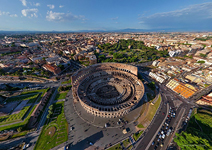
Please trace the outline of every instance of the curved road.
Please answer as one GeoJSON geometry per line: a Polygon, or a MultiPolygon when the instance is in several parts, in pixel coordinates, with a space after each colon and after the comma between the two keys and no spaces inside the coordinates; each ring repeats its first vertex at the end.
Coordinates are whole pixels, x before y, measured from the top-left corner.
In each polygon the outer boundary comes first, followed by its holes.
{"type": "Polygon", "coordinates": [[[166,100],[163,95],[161,95],[162,97],[162,102],[161,100],[162,106],[160,110],[159,109],[159,114],[157,114],[157,115],[154,122],[148,127],[144,134],[146,136],[139,142],[138,143],[137,147],[136,145],[136,150],[145,150],[152,139],[153,135],[154,136],[158,129],[161,124],[166,116],[165,114],[163,116],[163,112],[164,113],[166,113],[167,107],[168,106],[163,104],[167,101],[166,100]]]}

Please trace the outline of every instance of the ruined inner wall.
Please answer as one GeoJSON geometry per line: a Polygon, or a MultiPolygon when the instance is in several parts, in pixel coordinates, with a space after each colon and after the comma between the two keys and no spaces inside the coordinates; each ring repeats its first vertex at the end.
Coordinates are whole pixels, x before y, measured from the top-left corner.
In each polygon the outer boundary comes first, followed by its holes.
{"type": "Polygon", "coordinates": [[[134,109],[139,102],[142,98],[144,93],[144,88],[143,84],[137,77],[137,67],[125,64],[117,63],[103,63],[101,64],[96,64],[80,70],[72,76],[72,91],[75,102],[79,101],[84,109],[88,112],[96,116],[109,118],[114,117],[118,117],[128,113],[133,109],[134,109]]]}

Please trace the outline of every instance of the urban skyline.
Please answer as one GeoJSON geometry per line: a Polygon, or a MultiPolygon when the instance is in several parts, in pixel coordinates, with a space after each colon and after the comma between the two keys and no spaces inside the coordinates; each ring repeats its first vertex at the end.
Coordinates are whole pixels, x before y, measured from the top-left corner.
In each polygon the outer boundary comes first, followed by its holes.
{"type": "Polygon", "coordinates": [[[9,1],[3,0],[0,3],[0,19],[5,21],[0,22],[0,30],[9,31],[79,31],[83,30],[92,31],[114,31],[126,29],[139,29],[145,31],[211,31],[212,17],[211,9],[212,7],[212,1],[201,1],[197,0],[191,1],[184,1],[180,0],[175,2],[150,0],[151,1],[119,1],[121,0],[113,1],[112,0],[106,1],[100,1],[93,0],[89,2],[85,0],[77,1],[76,0],[70,1],[65,0],[60,2],[55,0],[49,1],[45,1],[37,0],[39,1],[25,0],[13,0],[9,1]]]}
{"type": "Polygon", "coordinates": [[[106,1],[96,0],[65,0],[61,1],[51,0],[0,0],[0,7],[0,149],[5,150],[11,149],[22,150],[132,150],[155,150],[196,149],[201,150],[212,149],[212,93],[212,0],[172,1],[164,0],[160,1],[156,0],[143,1],[133,0],[110,0],[106,1]]]}

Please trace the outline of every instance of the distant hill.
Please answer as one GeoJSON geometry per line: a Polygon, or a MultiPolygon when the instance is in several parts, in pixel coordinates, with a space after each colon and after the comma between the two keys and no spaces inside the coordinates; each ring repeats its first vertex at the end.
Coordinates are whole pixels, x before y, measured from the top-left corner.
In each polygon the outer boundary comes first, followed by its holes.
{"type": "MultiPolygon", "coordinates": [[[[122,33],[129,32],[207,32],[206,28],[205,30],[198,31],[200,30],[195,30],[189,29],[191,30],[187,30],[180,28],[173,28],[157,29],[138,29],[130,28],[126,28],[124,29],[107,30],[78,30],[72,31],[74,30],[58,31],[54,31],[56,30],[50,31],[8,31],[0,30],[0,35],[4,35],[21,34],[32,34],[49,33],[65,33],[82,32],[124,32],[122,33]]],[[[212,31],[210,30],[209,30],[207,31],[212,31]]]]}

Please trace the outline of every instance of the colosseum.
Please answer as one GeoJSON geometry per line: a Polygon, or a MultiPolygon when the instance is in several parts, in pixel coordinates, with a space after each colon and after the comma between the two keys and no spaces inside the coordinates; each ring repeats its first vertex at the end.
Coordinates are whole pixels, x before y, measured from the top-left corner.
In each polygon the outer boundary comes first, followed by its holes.
{"type": "Polygon", "coordinates": [[[128,113],[133,110],[142,98],[144,94],[144,87],[142,82],[137,78],[138,71],[137,67],[130,65],[119,63],[100,63],[78,70],[72,77],[72,91],[74,100],[74,104],[80,102],[81,105],[87,112],[99,117],[110,118],[120,117],[128,113]]]}

